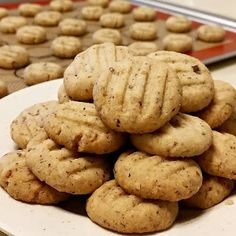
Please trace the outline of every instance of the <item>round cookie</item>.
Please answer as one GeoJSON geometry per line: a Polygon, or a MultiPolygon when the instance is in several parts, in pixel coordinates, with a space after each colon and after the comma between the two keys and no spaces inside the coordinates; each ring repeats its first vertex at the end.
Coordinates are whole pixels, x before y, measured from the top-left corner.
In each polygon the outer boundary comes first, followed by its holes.
{"type": "Polygon", "coordinates": [[[110,172],[109,165],[105,158],[101,156],[90,156],[87,154],[81,154],[74,152],[68,150],[64,148],[61,148],[51,140],[47,139],[40,144],[34,146],[30,148],[26,154],[26,160],[27,164],[30,169],[38,178],[57,190],[61,192],[65,192],[73,194],[87,194],[92,192],[102,185],[105,182],[109,180],[110,176],[110,172]]]}
{"type": "Polygon", "coordinates": [[[104,69],[114,62],[122,60],[130,56],[127,47],[120,46],[116,46],[111,43],[105,43],[103,44],[95,45],[89,48],[83,52],[77,55],[73,62],[69,65],[65,71],[64,76],[64,85],[67,93],[73,100],[82,101],[87,101],[93,99],[92,92],[93,94],[93,86],[95,81],[104,69]]]}
{"type": "Polygon", "coordinates": [[[157,37],[157,28],[155,24],[153,23],[145,23],[141,22],[143,23],[134,23],[130,28],[130,35],[133,39],[137,40],[146,41],[151,40],[155,40],[157,37]]]}
{"type": "Polygon", "coordinates": [[[158,47],[156,43],[150,42],[135,42],[131,44],[128,47],[130,53],[135,56],[145,56],[158,50],[158,47]]]}
{"type": "Polygon", "coordinates": [[[16,69],[21,68],[25,66],[29,63],[29,56],[27,52],[23,47],[16,45],[7,45],[0,47],[0,68],[9,69],[16,69]]]}
{"type": "Polygon", "coordinates": [[[62,12],[67,12],[73,10],[73,2],[70,0],[54,0],[52,1],[51,1],[49,5],[52,10],[62,12]]]}
{"type": "Polygon", "coordinates": [[[139,150],[152,154],[160,155],[166,157],[170,157],[174,158],[181,157],[191,157],[199,155],[206,151],[212,143],[212,131],[209,125],[205,122],[197,117],[185,114],[179,113],[166,124],[155,132],[150,134],[134,135],[131,136],[131,140],[134,146],[139,150]]]}
{"type": "Polygon", "coordinates": [[[214,87],[213,80],[209,71],[206,66],[197,59],[184,54],[168,51],[158,51],[149,55],[149,57],[166,63],[174,69],[179,79],[182,86],[183,94],[181,111],[187,113],[198,111],[209,105],[214,96],[214,87]]]}
{"type": "Polygon", "coordinates": [[[49,27],[57,26],[62,19],[62,16],[60,12],[54,11],[42,11],[44,12],[40,12],[35,16],[34,21],[37,25],[39,25],[49,27]]]}
{"type": "Polygon", "coordinates": [[[51,47],[52,53],[54,56],[62,58],[72,58],[74,57],[81,51],[82,47],[81,41],[77,38],[72,36],[60,36],[58,37],[52,41],[51,47]]]}
{"type": "Polygon", "coordinates": [[[83,18],[83,19],[88,20],[97,21],[102,16],[103,12],[103,8],[99,6],[87,6],[82,8],[81,14],[83,18]]]}
{"type": "Polygon", "coordinates": [[[122,233],[145,233],[159,231],[164,230],[170,227],[174,222],[177,216],[178,212],[178,203],[174,202],[168,202],[156,200],[152,200],[142,199],[134,195],[127,194],[122,188],[118,186],[114,179],[104,184],[93,193],[87,201],[86,210],[89,217],[92,221],[105,228],[122,233]]]}
{"type": "Polygon", "coordinates": [[[63,20],[59,23],[60,34],[64,35],[73,36],[80,36],[86,34],[87,30],[87,25],[85,21],[73,18],[67,18],[63,20]]]}
{"type": "Polygon", "coordinates": [[[235,105],[236,97],[236,92],[233,86],[226,82],[218,80],[214,80],[215,94],[213,99],[214,100],[210,103],[211,104],[201,111],[197,113],[197,116],[204,120],[210,125],[212,129],[216,128],[223,124],[229,118],[233,112],[233,109],[235,105]]]}
{"type": "Polygon", "coordinates": [[[26,44],[37,44],[45,42],[47,38],[46,30],[42,27],[38,26],[34,26],[33,25],[29,26],[24,26],[18,29],[16,35],[17,40],[21,43],[26,44]]]}
{"type": "Polygon", "coordinates": [[[61,66],[55,63],[51,62],[39,62],[31,64],[30,65],[26,67],[23,73],[23,77],[25,82],[27,85],[31,85],[41,83],[47,81],[56,79],[64,77],[63,76],[63,70],[61,66]]]}
{"type": "Polygon", "coordinates": [[[1,80],[0,81],[0,98],[2,98],[7,95],[8,95],[8,88],[5,82],[1,80]]]}
{"type": "Polygon", "coordinates": [[[233,135],[226,133],[220,133],[216,131],[213,131],[213,141],[212,145],[207,151],[197,158],[197,160],[203,171],[211,175],[222,177],[224,178],[236,180],[236,151],[235,153],[236,147],[236,137],[233,135]]]}
{"type": "Polygon", "coordinates": [[[193,47],[193,40],[190,36],[182,34],[170,34],[165,37],[164,37],[163,41],[164,49],[169,51],[173,51],[181,53],[185,53],[191,51],[193,47]]]}
{"type": "Polygon", "coordinates": [[[57,103],[58,102],[50,101],[52,102],[48,102],[36,104],[26,109],[22,112],[15,118],[11,124],[11,136],[13,140],[18,146],[18,147],[22,149],[26,148],[28,144],[31,140],[37,136],[39,137],[40,135],[40,139],[41,141],[41,137],[47,137],[46,133],[43,127],[44,120],[47,115],[52,112],[57,103]]]}
{"type": "Polygon", "coordinates": [[[25,18],[20,16],[8,16],[1,19],[0,24],[0,32],[5,33],[11,34],[16,32],[18,28],[27,24],[27,22],[25,18]]]}
{"type": "Polygon", "coordinates": [[[206,209],[207,209],[219,203],[225,199],[232,191],[234,187],[234,181],[232,180],[227,179],[219,177],[205,175],[204,174],[203,183],[199,191],[189,199],[183,200],[184,205],[195,208],[206,209]]]}
{"type": "Polygon", "coordinates": [[[7,9],[2,7],[0,7],[0,19],[1,19],[9,15],[9,13],[7,9]]]}
{"type": "Polygon", "coordinates": [[[143,152],[126,152],[120,155],[120,156],[115,164],[114,171],[115,178],[118,184],[127,192],[143,198],[152,199],[157,199],[174,202],[191,197],[199,190],[202,184],[202,175],[200,167],[192,160],[172,160],[159,156],[151,156],[143,152]]]}
{"type": "Polygon", "coordinates": [[[108,6],[109,2],[109,0],[87,0],[87,1],[89,5],[100,6],[104,8],[106,8],[108,6]]]}
{"type": "Polygon", "coordinates": [[[109,7],[110,11],[114,12],[123,13],[123,14],[131,12],[132,8],[132,5],[127,1],[121,0],[117,0],[115,1],[111,1],[109,5],[109,7]]]}
{"type": "Polygon", "coordinates": [[[111,43],[115,43],[113,44],[117,45],[121,44],[122,40],[122,38],[121,34],[118,30],[112,29],[98,29],[93,35],[93,40],[94,42],[99,44],[104,43],[110,42],[111,43]]]}
{"type": "Polygon", "coordinates": [[[139,21],[154,21],[156,17],[156,12],[153,8],[147,7],[137,7],[139,8],[135,8],[132,13],[133,13],[134,20],[139,21]]]}
{"type": "Polygon", "coordinates": [[[69,196],[68,194],[59,192],[57,191],[38,179],[36,177],[29,169],[26,164],[26,151],[19,150],[7,154],[0,158],[0,184],[12,198],[25,202],[29,203],[44,204],[56,204],[67,199],[69,196]]]}
{"type": "Polygon", "coordinates": [[[215,25],[217,26],[211,25],[203,25],[199,27],[197,31],[197,35],[198,39],[199,39],[206,42],[212,43],[216,42],[220,42],[224,40],[225,38],[225,31],[222,27],[215,25]]]}
{"type": "Polygon", "coordinates": [[[65,89],[64,84],[62,84],[59,89],[58,92],[58,101],[60,104],[65,103],[71,101],[70,97],[68,96],[65,89]]]}
{"type": "Polygon", "coordinates": [[[125,135],[111,130],[105,126],[99,117],[94,106],[94,104],[78,102],[71,101],[66,103],[57,105],[57,106],[53,113],[49,115],[44,124],[45,129],[50,138],[54,140],[57,143],[64,146],[70,150],[74,150],[80,152],[100,154],[110,153],[119,149],[123,145],[126,140],[125,135]]]}
{"type": "Polygon", "coordinates": [[[122,14],[118,13],[105,13],[107,14],[103,14],[100,18],[100,22],[101,26],[109,28],[120,28],[124,26],[125,22],[124,16],[122,14]]]}
{"type": "Polygon", "coordinates": [[[121,62],[114,63],[110,67],[105,69],[98,79],[95,82],[93,92],[94,104],[101,118],[106,125],[112,129],[120,132],[137,133],[147,133],[155,131],[169,121],[173,116],[177,114],[181,104],[181,89],[179,81],[173,70],[164,63],[145,57],[135,57],[131,59],[125,59],[121,62]]]}
{"type": "Polygon", "coordinates": [[[19,8],[18,8],[20,15],[27,17],[33,17],[38,13],[41,11],[42,11],[42,6],[38,4],[32,3],[22,3],[24,4],[20,4],[19,8]]]}
{"type": "Polygon", "coordinates": [[[168,30],[175,33],[182,33],[191,31],[192,27],[192,22],[187,17],[183,16],[171,16],[167,19],[166,24],[166,26],[167,30],[168,30]]]}

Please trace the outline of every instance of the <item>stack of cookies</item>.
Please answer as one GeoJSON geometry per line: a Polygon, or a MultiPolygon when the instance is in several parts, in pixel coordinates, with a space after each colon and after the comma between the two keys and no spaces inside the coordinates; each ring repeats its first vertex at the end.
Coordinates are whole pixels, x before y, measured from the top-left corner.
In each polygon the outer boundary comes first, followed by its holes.
{"type": "Polygon", "coordinates": [[[178,216],[179,202],[186,206],[204,209],[211,207],[225,199],[233,189],[236,176],[236,150],[235,124],[236,90],[230,85],[221,81],[214,81],[208,69],[198,59],[175,52],[160,51],[144,56],[133,56],[125,46],[117,46],[111,43],[105,43],[92,46],[77,56],[65,71],[63,84],[58,91],[59,102],[51,101],[35,105],[25,110],[11,123],[11,137],[20,149],[6,155],[0,159],[0,185],[15,199],[31,203],[54,204],[65,200],[71,195],[90,194],[86,204],[87,214],[92,221],[105,228],[122,233],[144,233],[164,230],[172,226],[178,216]]]}

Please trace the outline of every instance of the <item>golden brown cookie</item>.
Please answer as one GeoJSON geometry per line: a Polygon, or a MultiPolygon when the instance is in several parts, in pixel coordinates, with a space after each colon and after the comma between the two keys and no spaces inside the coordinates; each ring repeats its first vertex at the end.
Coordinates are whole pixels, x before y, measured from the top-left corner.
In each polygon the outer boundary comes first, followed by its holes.
{"type": "Polygon", "coordinates": [[[7,85],[4,81],[0,80],[0,98],[4,97],[4,96],[8,95],[8,89],[7,85]]]}
{"type": "Polygon", "coordinates": [[[130,53],[135,56],[145,56],[149,54],[157,51],[158,49],[158,47],[156,43],[150,42],[135,42],[131,44],[128,47],[130,53]]]}
{"type": "Polygon", "coordinates": [[[18,28],[27,24],[27,22],[25,18],[20,16],[9,16],[2,18],[0,21],[0,32],[5,33],[12,34],[16,32],[18,28]]]}
{"type": "Polygon", "coordinates": [[[136,21],[154,21],[156,17],[156,12],[153,8],[145,7],[137,7],[139,8],[135,8],[132,13],[133,13],[133,16],[136,21]]]}
{"type": "Polygon", "coordinates": [[[38,4],[34,3],[22,3],[24,4],[20,4],[18,9],[20,14],[21,15],[27,17],[33,17],[38,13],[41,11],[42,11],[42,6],[38,4]]]}
{"type": "Polygon", "coordinates": [[[49,5],[52,10],[62,12],[67,12],[73,10],[73,2],[70,0],[54,0],[52,1],[51,1],[49,5]]]}
{"type": "Polygon", "coordinates": [[[144,41],[153,40],[157,38],[157,28],[155,24],[153,23],[145,23],[141,22],[143,23],[134,23],[130,28],[130,35],[133,39],[138,40],[144,41]]]}
{"type": "Polygon", "coordinates": [[[109,7],[110,11],[114,12],[123,13],[123,14],[131,12],[132,8],[131,2],[130,4],[128,1],[121,0],[117,0],[115,1],[111,1],[109,5],[109,7]]]}
{"type": "Polygon", "coordinates": [[[64,35],[73,36],[80,36],[86,34],[87,30],[87,25],[85,21],[73,18],[67,18],[63,20],[59,23],[60,34],[64,35]]]}
{"type": "Polygon", "coordinates": [[[203,41],[212,43],[216,42],[220,42],[224,40],[225,38],[225,31],[222,27],[215,25],[203,25],[199,27],[197,31],[197,35],[198,39],[202,40],[203,41]]]}
{"type": "Polygon", "coordinates": [[[100,20],[98,19],[102,16],[103,12],[103,8],[100,6],[86,6],[82,8],[81,14],[83,18],[83,19],[87,20],[91,20],[95,21],[100,20]]]}
{"type": "Polygon", "coordinates": [[[62,14],[59,12],[55,11],[51,11],[47,10],[49,11],[44,11],[40,12],[35,16],[34,20],[35,24],[43,26],[50,27],[57,26],[61,20],[62,18],[62,14]]]}
{"type": "Polygon", "coordinates": [[[125,22],[124,16],[122,14],[118,13],[105,13],[107,14],[103,14],[100,18],[100,22],[101,26],[109,28],[120,28],[124,26],[125,22]]]}
{"type": "Polygon", "coordinates": [[[121,44],[122,40],[122,38],[121,34],[118,30],[112,29],[98,29],[93,35],[93,39],[94,43],[100,44],[103,43],[108,43],[106,42],[115,43],[113,44],[117,45],[121,44]]]}
{"type": "Polygon", "coordinates": [[[183,16],[171,16],[167,19],[166,24],[166,26],[167,30],[168,30],[175,33],[182,33],[191,31],[192,26],[192,22],[187,17],[183,16]]]}
{"type": "Polygon", "coordinates": [[[29,169],[26,164],[26,151],[19,150],[7,154],[0,158],[0,184],[8,193],[14,199],[29,203],[46,204],[56,204],[67,199],[69,196],[68,194],[57,191],[38,179],[29,169]]]}
{"type": "Polygon", "coordinates": [[[66,92],[64,85],[62,84],[59,89],[58,92],[58,102],[61,104],[67,102],[69,102],[71,99],[66,92]]]}
{"type": "Polygon", "coordinates": [[[164,63],[145,57],[134,57],[134,58],[115,63],[104,70],[100,76],[95,82],[93,92],[94,104],[103,122],[112,129],[120,132],[137,133],[147,133],[155,131],[166,123],[175,115],[176,115],[181,105],[181,88],[177,77],[173,70],[164,63]]]}
{"type": "Polygon", "coordinates": [[[7,9],[2,7],[0,7],[0,19],[1,19],[9,15],[9,13],[7,9]]]}
{"type": "Polygon", "coordinates": [[[108,6],[109,2],[109,0],[87,0],[87,1],[89,5],[98,6],[104,7],[104,8],[108,6]]]}

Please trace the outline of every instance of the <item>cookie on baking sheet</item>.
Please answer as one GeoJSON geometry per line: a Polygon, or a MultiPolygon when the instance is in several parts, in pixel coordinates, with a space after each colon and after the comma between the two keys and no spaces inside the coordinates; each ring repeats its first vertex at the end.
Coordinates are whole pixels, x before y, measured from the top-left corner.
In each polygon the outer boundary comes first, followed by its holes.
{"type": "Polygon", "coordinates": [[[44,124],[44,128],[51,139],[52,139],[57,143],[64,146],[70,150],[76,150],[80,152],[92,153],[99,154],[103,154],[112,152],[117,150],[123,145],[126,140],[125,135],[111,130],[105,126],[99,117],[96,111],[94,104],[78,102],[71,101],[66,103],[57,105],[53,113],[49,115],[44,124]]]}
{"type": "Polygon", "coordinates": [[[2,7],[0,7],[0,19],[1,19],[9,15],[9,13],[7,9],[2,7]]]}
{"type": "Polygon", "coordinates": [[[166,63],[174,69],[179,79],[182,86],[183,94],[182,104],[181,111],[186,113],[190,112],[194,112],[202,109],[210,103],[214,96],[214,87],[213,80],[209,71],[205,65],[197,59],[193,57],[183,54],[175,52],[165,51],[157,51],[157,52],[150,54],[149,57],[155,59],[162,61],[166,63]]]}
{"type": "Polygon", "coordinates": [[[16,32],[18,28],[27,24],[27,22],[25,18],[21,16],[6,16],[0,20],[0,32],[4,33],[8,33],[11,34],[16,32]]]}
{"type": "Polygon", "coordinates": [[[109,0],[87,0],[87,1],[89,5],[100,6],[104,8],[108,6],[109,2],[109,0]]]}
{"type": "Polygon", "coordinates": [[[8,95],[8,89],[7,85],[4,81],[0,80],[0,98],[4,97],[4,96],[8,95]]]}
{"type": "Polygon", "coordinates": [[[175,158],[180,157],[191,157],[202,154],[204,152],[209,148],[212,143],[212,131],[209,125],[205,122],[197,117],[181,113],[179,113],[166,124],[155,132],[150,134],[132,135],[131,140],[133,144],[137,149],[151,154],[155,154],[167,157],[171,157],[175,158]]]}
{"type": "Polygon", "coordinates": [[[171,16],[167,19],[166,24],[166,26],[167,30],[168,30],[175,33],[182,33],[191,31],[192,27],[192,22],[187,17],[183,16],[171,16]]]}
{"type": "Polygon", "coordinates": [[[155,24],[153,23],[146,23],[140,22],[142,23],[134,23],[130,28],[130,35],[133,39],[137,40],[146,41],[151,40],[155,40],[157,37],[157,28],[155,24]]]}
{"type": "Polygon", "coordinates": [[[42,27],[40,26],[36,26],[30,25],[32,26],[24,26],[18,29],[16,35],[17,40],[21,43],[28,44],[37,44],[45,42],[47,38],[46,30],[42,27]]]}
{"type": "Polygon", "coordinates": [[[52,54],[57,57],[62,58],[72,58],[76,56],[82,49],[82,45],[80,39],[76,37],[70,36],[59,36],[52,41],[51,46],[52,54]]]}
{"type": "Polygon", "coordinates": [[[189,199],[183,200],[184,205],[186,205],[190,207],[203,209],[207,209],[219,203],[225,199],[232,191],[234,187],[234,181],[232,180],[227,179],[219,177],[207,175],[204,175],[203,179],[203,183],[199,191],[189,199]]]}
{"type": "Polygon", "coordinates": [[[199,39],[206,42],[212,43],[216,42],[220,42],[224,40],[225,38],[225,31],[222,27],[215,25],[203,25],[199,27],[197,31],[197,35],[198,39],[199,39]]]}
{"type": "Polygon", "coordinates": [[[62,14],[59,12],[55,11],[51,11],[47,10],[49,11],[44,11],[40,12],[35,16],[34,21],[37,25],[45,26],[48,27],[57,26],[62,19],[62,14]]]}
{"type": "Polygon", "coordinates": [[[157,199],[169,201],[177,201],[191,197],[199,190],[202,184],[202,175],[201,170],[197,163],[192,160],[172,160],[157,155],[153,156],[147,154],[143,152],[126,152],[120,155],[120,156],[115,164],[114,171],[115,178],[118,184],[127,192],[143,198],[152,199],[157,199]]]}
{"type": "Polygon", "coordinates": [[[110,11],[114,12],[123,13],[123,14],[131,12],[132,8],[131,2],[130,4],[128,1],[121,0],[117,0],[115,1],[111,1],[109,5],[109,7],[110,11]]]}
{"type": "Polygon", "coordinates": [[[154,21],[156,17],[156,12],[153,8],[147,7],[137,7],[139,8],[135,8],[132,13],[135,20],[138,21],[154,21]]]}
{"type": "Polygon", "coordinates": [[[105,13],[107,14],[103,14],[100,18],[100,22],[101,26],[109,28],[120,28],[124,26],[125,22],[124,16],[122,14],[118,13],[105,13]]]}
{"type": "Polygon", "coordinates": [[[122,233],[145,233],[159,231],[164,230],[170,227],[174,222],[177,216],[178,212],[178,203],[174,202],[169,202],[157,200],[145,200],[133,195],[126,193],[122,188],[118,186],[114,179],[110,181],[105,183],[93,193],[87,201],[86,210],[89,217],[92,221],[105,228],[116,231],[122,233]]]}
{"type": "Polygon", "coordinates": [[[212,129],[218,127],[224,123],[230,117],[233,112],[234,107],[236,103],[236,92],[233,86],[226,82],[218,80],[214,80],[215,94],[213,100],[210,104],[210,105],[205,108],[197,113],[197,116],[204,120],[210,125],[212,129]]]}
{"type": "Polygon", "coordinates": [[[64,148],[60,147],[51,140],[47,139],[40,144],[31,147],[26,154],[26,162],[31,171],[42,181],[43,181],[52,187],[61,192],[65,192],[73,194],[87,194],[92,192],[102,185],[105,182],[109,180],[110,176],[110,170],[108,162],[105,157],[101,156],[93,156],[86,154],[82,154],[75,152],[70,151],[64,148]]]}
{"type": "Polygon", "coordinates": [[[38,13],[41,11],[42,11],[42,6],[38,4],[34,3],[22,3],[24,4],[20,4],[18,9],[20,14],[21,15],[27,17],[33,17],[38,13]]]}
{"type": "Polygon", "coordinates": [[[188,36],[189,35],[179,34],[170,34],[165,37],[164,37],[163,41],[164,49],[168,51],[173,51],[181,53],[185,53],[191,51],[193,47],[193,41],[192,37],[188,36]]]}
{"type": "Polygon", "coordinates": [[[27,85],[31,85],[41,83],[47,81],[56,79],[64,77],[63,76],[63,68],[59,65],[55,63],[51,62],[39,62],[31,64],[30,65],[26,67],[23,73],[23,77],[25,82],[27,85]]]}
{"type": "Polygon", "coordinates": [[[29,64],[29,56],[27,52],[23,47],[16,45],[6,45],[1,47],[0,48],[0,68],[9,69],[16,69],[21,68],[29,64]]]}
{"type": "Polygon", "coordinates": [[[58,92],[58,102],[61,104],[67,102],[69,102],[71,99],[66,92],[64,85],[65,84],[62,84],[59,89],[58,92]]]}
{"type": "Polygon", "coordinates": [[[129,55],[127,47],[120,46],[116,46],[111,43],[105,43],[103,44],[95,45],[89,48],[83,52],[77,55],[73,62],[69,65],[65,71],[64,76],[64,84],[67,94],[74,100],[83,101],[87,101],[92,99],[93,86],[95,81],[104,69],[109,66],[113,62],[122,60],[131,55],[129,55]]]}
{"type": "Polygon", "coordinates": [[[181,104],[181,87],[178,79],[173,70],[164,63],[145,57],[134,57],[129,59],[125,59],[120,62],[114,63],[105,69],[95,82],[93,92],[94,104],[101,118],[106,125],[112,129],[122,132],[135,133],[147,133],[155,131],[169,121],[173,116],[177,114],[181,104]]]}
{"type": "Polygon", "coordinates": [[[67,18],[63,20],[59,23],[60,34],[64,35],[73,36],[80,36],[86,34],[87,30],[87,25],[85,21],[73,18],[67,18]]]}
{"type": "Polygon", "coordinates": [[[102,16],[103,12],[103,8],[100,6],[86,6],[82,8],[81,13],[83,19],[87,20],[98,21],[101,16],[102,16]]]}
{"type": "Polygon", "coordinates": [[[135,42],[131,44],[128,47],[130,53],[135,56],[145,56],[153,52],[156,52],[158,49],[158,47],[156,43],[150,42],[135,42]]]}
{"type": "Polygon", "coordinates": [[[196,159],[203,171],[211,175],[222,177],[229,179],[231,179],[236,180],[236,151],[235,153],[236,147],[236,137],[233,135],[226,133],[220,133],[216,131],[213,131],[213,142],[210,148],[204,153],[196,159]]]}
{"type": "Polygon", "coordinates": [[[122,38],[121,34],[118,30],[112,29],[98,29],[93,35],[93,39],[94,43],[100,44],[103,43],[108,43],[106,42],[115,43],[113,44],[117,45],[121,44],[122,40],[122,38]]]}
{"type": "Polygon", "coordinates": [[[54,0],[52,1],[51,1],[49,5],[52,10],[62,12],[67,12],[73,10],[73,2],[70,0],[54,0]]]}
{"type": "Polygon", "coordinates": [[[43,135],[42,136],[46,135],[45,131],[43,127],[43,123],[46,116],[53,110],[57,103],[58,102],[52,101],[48,102],[47,102],[36,104],[26,109],[22,112],[15,118],[11,124],[11,136],[13,140],[20,148],[24,149],[27,145],[31,139],[39,135],[43,135]]]}
{"type": "Polygon", "coordinates": [[[70,196],[65,193],[59,192],[38,179],[29,169],[26,164],[26,151],[19,150],[7,154],[0,158],[0,184],[12,198],[25,202],[29,203],[46,204],[55,204],[65,200],[70,196]]]}

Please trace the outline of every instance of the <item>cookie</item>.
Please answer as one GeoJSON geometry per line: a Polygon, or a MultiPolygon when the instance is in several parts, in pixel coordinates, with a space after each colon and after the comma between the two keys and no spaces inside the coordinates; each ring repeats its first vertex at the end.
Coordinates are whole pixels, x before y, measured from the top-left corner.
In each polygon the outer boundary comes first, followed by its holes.
{"type": "Polygon", "coordinates": [[[171,16],[167,19],[166,24],[166,26],[167,30],[168,30],[175,33],[182,33],[191,31],[192,27],[192,22],[187,17],[183,16],[171,16]]]}
{"type": "Polygon", "coordinates": [[[0,21],[0,32],[5,33],[12,34],[16,32],[18,28],[27,24],[27,22],[25,18],[20,16],[9,16],[2,18],[0,21]]]}
{"type": "Polygon", "coordinates": [[[28,144],[34,137],[39,136],[46,136],[47,138],[45,131],[43,127],[43,123],[46,116],[53,110],[57,103],[58,102],[50,101],[52,102],[47,102],[36,104],[26,109],[22,112],[15,118],[11,124],[11,136],[13,140],[18,146],[18,147],[22,149],[26,148],[28,144]]]}
{"type": "Polygon", "coordinates": [[[211,175],[222,177],[224,178],[236,180],[236,151],[235,153],[236,147],[236,137],[233,135],[226,133],[220,133],[216,131],[213,131],[213,142],[210,148],[204,153],[196,159],[201,167],[203,171],[211,175]]]}
{"type": "Polygon", "coordinates": [[[42,6],[38,4],[32,3],[22,3],[24,4],[20,4],[18,9],[20,14],[21,15],[27,17],[33,17],[38,13],[41,11],[42,11],[42,6]]]}
{"type": "Polygon", "coordinates": [[[51,46],[52,54],[57,57],[62,58],[72,58],[76,56],[82,49],[82,45],[80,39],[77,38],[72,36],[60,36],[58,37],[52,41],[51,46]]]}
{"type": "Polygon", "coordinates": [[[142,23],[134,23],[130,28],[130,35],[133,39],[137,40],[146,41],[151,40],[155,40],[157,37],[157,28],[155,24],[153,23],[146,23],[140,22],[142,23]]]}
{"type": "Polygon", "coordinates": [[[157,51],[157,52],[150,54],[149,57],[155,59],[162,61],[166,63],[174,69],[179,79],[182,86],[183,94],[182,104],[181,111],[187,113],[198,111],[209,105],[214,96],[214,87],[213,80],[209,71],[206,66],[197,59],[193,57],[175,52],[165,51],[157,51]]]}
{"type": "Polygon", "coordinates": [[[202,184],[202,175],[200,167],[192,160],[171,160],[157,155],[153,156],[147,154],[143,152],[125,152],[120,156],[115,164],[114,171],[115,178],[118,184],[128,193],[133,194],[142,198],[153,199],[158,199],[168,201],[173,201],[173,202],[189,198],[198,192],[202,184]]]}
{"type": "Polygon", "coordinates": [[[8,88],[5,82],[1,80],[0,81],[0,98],[2,98],[7,95],[8,95],[8,88]]]}
{"type": "Polygon", "coordinates": [[[71,101],[66,103],[57,105],[57,106],[53,113],[49,115],[44,124],[45,129],[50,138],[54,140],[57,143],[64,146],[70,150],[74,150],[80,152],[100,154],[110,153],[119,149],[123,145],[126,140],[124,134],[117,133],[111,130],[105,126],[99,117],[93,104],[87,103],[77,102],[71,101]]]}
{"type": "Polygon", "coordinates": [[[65,12],[72,11],[73,9],[73,2],[70,0],[55,0],[51,1],[49,5],[52,10],[61,12],[65,12]]]}
{"type": "Polygon", "coordinates": [[[95,45],[89,48],[83,52],[77,55],[73,62],[69,65],[65,71],[64,76],[64,85],[67,93],[69,97],[70,97],[74,100],[81,101],[87,101],[93,99],[92,95],[94,82],[104,69],[114,62],[122,60],[129,56],[127,47],[117,46],[111,43],[105,43],[103,44],[95,45]]]}
{"type": "Polygon", "coordinates": [[[131,136],[131,140],[134,146],[139,150],[152,154],[160,155],[166,157],[191,157],[199,155],[206,151],[212,143],[212,131],[209,125],[205,122],[197,117],[181,113],[179,113],[166,124],[155,132],[150,134],[134,135],[131,136]]]}
{"type": "Polygon", "coordinates": [[[49,10],[47,11],[40,12],[35,16],[34,20],[35,24],[43,26],[50,27],[57,26],[62,19],[62,16],[60,12],[54,11],[49,11],[49,10]]]}
{"type": "Polygon", "coordinates": [[[220,42],[224,40],[225,38],[225,31],[222,27],[215,25],[203,25],[199,27],[197,31],[197,35],[198,39],[203,41],[211,43],[220,42]]]}
{"type": "Polygon", "coordinates": [[[92,221],[105,228],[122,233],[145,233],[159,231],[164,230],[170,227],[174,222],[177,216],[178,212],[178,203],[174,202],[168,202],[156,200],[145,200],[133,195],[126,193],[122,188],[118,186],[114,179],[110,181],[105,183],[92,194],[88,200],[86,206],[86,210],[89,217],[92,221]]]}
{"type": "Polygon", "coordinates": [[[152,42],[135,42],[131,44],[128,47],[130,53],[135,56],[145,56],[149,54],[158,50],[158,48],[157,44],[156,44],[152,42]]]}
{"type": "Polygon", "coordinates": [[[26,154],[26,161],[28,166],[33,173],[42,181],[43,181],[57,190],[61,192],[65,192],[73,194],[87,194],[92,192],[102,185],[105,182],[109,180],[110,176],[110,171],[108,162],[105,157],[99,156],[93,156],[86,154],[81,154],[74,152],[70,151],[55,144],[52,140],[49,139],[37,145],[30,148],[26,154]]]}
{"type": "Polygon", "coordinates": [[[63,76],[63,70],[61,66],[55,63],[51,62],[39,62],[31,64],[30,65],[26,67],[23,73],[23,77],[25,82],[27,85],[31,85],[41,83],[47,81],[56,79],[64,77],[63,76]]]}
{"type": "Polygon", "coordinates": [[[103,14],[100,18],[100,22],[101,26],[108,28],[119,28],[123,27],[125,23],[124,16],[122,14],[118,13],[105,13],[107,14],[103,14]]]}
{"type": "Polygon", "coordinates": [[[153,8],[147,7],[137,7],[139,8],[135,8],[132,13],[133,13],[133,16],[134,20],[139,21],[154,21],[156,17],[156,12],[153,8]]]}
{"type": "Polygon", "coordinates": [[[132,5],[127,1],[119,0],[115,0],[117,1],[111,1],[109,5],[109,7],[110,11],[114,12],[123,13],[123,14],[131,12],[132,9],[132,5]]]}
{"type": "Polygon", "coordinates": [[[103,8],[100,6],[87,6],[82,8],[81,14],[83,18],[83,19],[88,20],[97,21],[102,16],[103,12],[103,8]]]}
{"type": "Polygon", "coordinates": [[[203,182],[203,183],[199,191],[189,199],[183,200],[183,204],[190,207],[203,209],[207,209],[223,201],[232,191],[234,187],[234,181],[219,177],[204,175],[203,182]]]}
{"type": "Polygon", "coordinates": [[[112,29],[98,29],[93,35],[93,40],[94,42],[99,44],[108,42],[113,43],[116,45],[117,45],[121,44],[122,40],[122,38],[121,34],[118,30],[112,29]]]}
{"type": "Polygon", "coordinates": [[[89,5],[100,6],[104,8],[108,6],[109,2],[109,0],[87,0],[87,1],[89,5]]]}
{"type": "Polygon", "coordinates": [[[25,202],[29,203],[44,204],[56,204],[67,199],[69,196],[68,194],[59,192],[57,191],[38,179],[36,177],[29,169],[26,164],[26,155],[25,151],[19,150],[7,154],[0,158],[0,184],[12,198],[25,202]]]}
{"type": "Polygon", "coordinates": [[[60,104],[68,102],[71,100],[69,96],[67,95],[64,85],[62,84],[59,89],[58,92],[58,101],[60,104]]]}
{"type": "Polygon", "coordinates": [[[45,42],[47,38],[46,30],[42,27],[38,26],[35,26],[31,25],[33,26],[24,26],[18,29],[17,32],[16,37],[18,41],[19,42],[25,44],[37,44],[45,42]]]}
{"type": "Polygon", "coordinates": [[[1,19],[9,15],[9,13],[7,9],[2,7],[0,7],[0,19],[1,19]]]}
{"type": "Polygon", "coordinates": [[[198,116],[202,119],[206,121],[211,127],[213,129],[218,127],[224,123],[230,117],[233,112],[234,107],[236,103],[235,104],[236,98],[236,92],[233,86],[226,82],[218,80],[214,80],[215,93],[212,103],[204,109],[196,114],[198,116]]]}
{"type": "Polygon", "coordinates": [[[23,47],[16,45],[7,45],[0,47],[0,68],[9,69],[16,69],[21,68],[25,66],[29,63],[29,56],[27,52],[23,47]]]}
{"type": "Polygon", "coordinates": [[[164,36],[163,43],[164,49],[168,51],[173,51],[181,53],[185,53],[191,51],[193,47],[193,40],[190,36],[182,34],[170,34],[165,37],[164,36]]]}
{"type": "Polygon", "coordinates": [[[73,18],[67,18],[63,20],[59,23],[59,26],[60,34],[64,35],[73,36],[80,36],[86,34],[87,30],[87,25],[85,21],[73,18]]]}
{"type": "Polygon", "coordinates": [[[166,123],[175,115],[176,115],[181,105],[181,88],[177,77],[173,70],[164,63],[145,57],[135,57],[131,59],[125,59],[121,62],[117,62],[105,69],[95,82],[93,92],[94,104],[103,122],[110,128],[120,132],[137,133],[147,133],[155,131],[166,123]]]}

